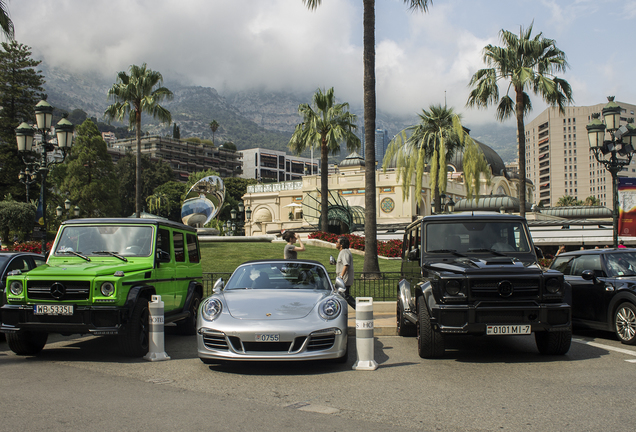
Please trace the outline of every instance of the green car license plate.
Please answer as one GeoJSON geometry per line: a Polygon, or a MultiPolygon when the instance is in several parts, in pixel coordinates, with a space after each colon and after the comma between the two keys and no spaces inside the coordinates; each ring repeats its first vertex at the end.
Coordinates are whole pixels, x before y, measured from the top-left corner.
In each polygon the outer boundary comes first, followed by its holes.
{"type": "Polygon", "coordinates": [[[34,307],[34,315],[61,315],[68,316],[73,315],[73,305],[47,305],[35,304],[34,307]]]}

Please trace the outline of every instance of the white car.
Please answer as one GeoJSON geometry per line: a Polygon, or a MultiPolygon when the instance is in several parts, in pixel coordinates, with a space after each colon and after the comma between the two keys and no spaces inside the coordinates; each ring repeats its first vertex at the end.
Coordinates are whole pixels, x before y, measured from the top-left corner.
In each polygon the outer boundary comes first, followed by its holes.
{"type": "Polygon", "coordinates": [[[215,283],[214,294],[202,301],[197,321],[198,355],[203,362],[208,364],[226,360],[255,360],[274,361],[332,359],[338,362],[346,362],[348,358],[347,328],[348,322],[348,305],[343,297],[345,289],[343,279],[337,278],[334,287],[324,266],[319,262],[308,260],[262,260],[246,262],[236,269],[225,285],[221,278],[215,283]]]}

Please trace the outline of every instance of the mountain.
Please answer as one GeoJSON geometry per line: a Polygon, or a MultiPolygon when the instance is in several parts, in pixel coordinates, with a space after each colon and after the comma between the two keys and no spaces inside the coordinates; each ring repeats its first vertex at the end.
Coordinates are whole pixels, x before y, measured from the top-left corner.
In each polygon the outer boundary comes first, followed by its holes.
{"type": "MultiPolygon", "coordinates": [[[[212,134],[208,124],[214,119],[221,125],[213,137],[217,146],[227,141],[233,142],[239,150],[257,147],[285,151],[294,128],[301,120],[297,112],[299,104],[311,102],[312,94],[277,93],[255,90],[250,90],[220,94],[214,88],[184,85],[174,82],[167,82],[163,84],[175,94],[173,100],[163,102],[164,106],[171,112],[173,121],[180,127],[181,138],[195,137],[212,140],[212,134]]],[[[74,74],[42,64],[41,68],[46,80],[44,87],[48,96],[48,101],[55,107],[69,112],[75,109],[81,109],[89,116],[105,122],[103,114],[111,102],[107,98],[107,93],[117,78],[107,79],[94,73],[74,74]]],[[[516,159],[516,128],[497,124],[490,124],[486,126],[469,126],[472,136],[497,151],[506,163],[516,159]]],[[[377,111],[376,128],[387,130],[390,137],[418,121],[417,116],[399,118],[377,111]]],[[[147,115],[142,115],[142,130],[151,134],[172,135],[172,125],[162,125],[147,115]]],[[[363,107],[352,107],[351,111],[358,116],[358,136],[363,137],[363,107]]]]}

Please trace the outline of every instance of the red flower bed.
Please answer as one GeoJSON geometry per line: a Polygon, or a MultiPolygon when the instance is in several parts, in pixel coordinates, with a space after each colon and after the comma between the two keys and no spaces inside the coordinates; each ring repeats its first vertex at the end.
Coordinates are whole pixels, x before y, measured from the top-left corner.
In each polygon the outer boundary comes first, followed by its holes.
{"type": "MultiPolygon", "coordinates": [[[[2,249],[5,250],[25,252],[42,253],[41,248],[41,242],[37,241],[28,241],[30,242],[19,243],[15,245],[11,245],[2,249]]],[[[52,242],[48,242],[46,245],[47,250],[50,250],[51,246],[52,246],[52,242]]]]}
{"type": "MultiPolygon", "coordinates": [[[[402,240],[389,240],[387,241],[378,241],[378,255],[386,257],[401,257],[402,251],[402,240]]],[[[350,248],[353,249],[364,251],[365,247],[364,240],[365,242],[365,237],[349,234],[342,235],[350,240],[350,248]]],[[[317,239],[329,242],[335,244],[339,235],[317,231],[316,232],[310,233],[308,237],[310,239],[317,239]]]]}

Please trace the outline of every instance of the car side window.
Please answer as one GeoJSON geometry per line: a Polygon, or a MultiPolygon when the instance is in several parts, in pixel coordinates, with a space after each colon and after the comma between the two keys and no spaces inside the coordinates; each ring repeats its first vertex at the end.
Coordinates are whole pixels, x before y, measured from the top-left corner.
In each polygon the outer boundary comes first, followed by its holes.
{"type": "Polygon", "coordinates": [[[15,270],[19,270],[24,273],[24,272],[28,272],[30,269],[27,262],[24,257],[15,257],[8,266],[7,268],[7,272],[13,271],[15,270]]]}
{"type": "Polygon", "coordinates": [[[163,229],[159,229],[157,233],[157,244],[156,251],[163,251],[171,255],[171,247],[170,234],[169,230],[163,229]]]}
{"type": "Polygon", "coordinates": [[[573,260],[574,262],[574,257],[572,256],[561,257],[557,256],[552,264],[551,268],[559,271],[565,275],[571,275],[572,265],[573,260]]]}
{"type": "Polygon", "coordinates": [[[178,262],[185,262],[184,239],[183,233],[177,232],[173,232],[173,239],[175,254],[175,260],[178,262]]]}
{"type": "Polygon", "coordinates": [[[192,263],[197,263],[200,261],[199,250],[197,242],[197,236],[191,234],[187,234],[186,236],[188,252],[189,262],[192,263]]]}
{"type": "Polygon", "coordinates": [[[581,276],[584,270],[592,270],[596,276],[602,276],[602,268],[601,264],[600,255],[581,255],[576,258],[572,266],[571,274],[577,276],[581,276]]]}
{"type": "Polygon", "coordinates": [[[34,257],[33,259],[35,264],[35,267],[38,267],[46,263],[46,260],[43,258],[38,257],[34,257]]]}

